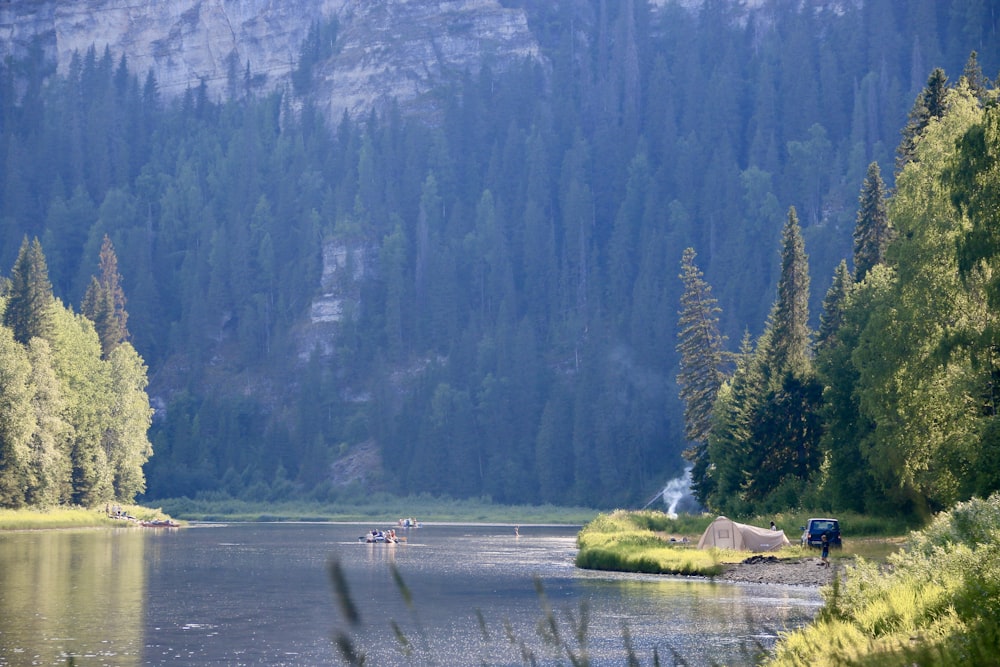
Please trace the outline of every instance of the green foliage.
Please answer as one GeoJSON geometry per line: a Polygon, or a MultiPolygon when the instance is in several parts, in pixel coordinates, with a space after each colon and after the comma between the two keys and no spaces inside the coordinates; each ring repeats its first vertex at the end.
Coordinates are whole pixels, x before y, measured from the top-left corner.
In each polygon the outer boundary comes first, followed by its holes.
{"type": "Polygon", "coordinates": [[[19,507],[25,505],[30,463],[30,443],[35,424],[35,418],[31,403],[34,388],[31,383],[31,367],[26,350],[15,339],[11,329],[0,325],[0,507],[19,507]]]}
{"type": "Polygon", "coordinates": [[[519,524],[537,523],[582,524],[594,518],[596,509],[550,505],[501,505],[487,498],[459,499],[429,495],[401,496],[384,493],[371,493],[360,487],[339,489],[326,488],[326,494],[316,491],[313,498],[303,499],[299,496],[269,501],[252,502],[221,491],[199,493],[195,498],[184,497],[165,499],[157,502],[172,516],[193,520],[241,520],[250,521],[273,520],[304,521],[312,520],[339,521],[379,521],[394,523],[401,517],[415,517],[421,521],[434,522],[489,522],[519,524]]]}
{"type": "Polygon", "coordinates": [[[744,552],[721,551],[716,549],[700,550],[696,548],[697,540],[712,519],[706,516],[698,517],[671,518],[661,512],[633,512],[618,510],[609,514],[602,514],[582,528],[577,540],[579,549],[576,559],[577,568],[657,574],[673,574],[711,576],[721,573],[725,563],[738,562],[749,555],[744,552]]]}
{"type": "Polygon", "coordinates": [[[3,324],[11,329],[16,340],[22,344],[27,344],[32,337],[48,338],[52,331],[52,287],[49,281],[46,261],[37,237],[29,242],[26,236],[22,242],[18,257],[11,272],[9,295],[3,315],[3,324]]]}
{"type": "Polygon", "coordinates": [[[686,248],[683,255],[681,278],[684,284],[678,323],[678,350],[680,357],[677,379],[680,397],[685,405],[684,416],[685,436],[691,445],[684,455],[693,464],[692,485],[699,492],[704,492],[708,462],[707,445],[712,413],[719,389],[724,380],[724,364],[727,359],[724,349],[724,339],[718,330],[718,314],[720,310],[695,262],[694,248],[686,248]]]}
{"type": "MultiPolygon", "coordinates": [[[[91,508],[67,505],[54,508],[42,507],[34,507],[18,509],[0,509],[0,530],[30,530],[109,527],[122,527],[123,521],[110,517],[103,506],[91,508]]],[[[140,521],[163,521],[171,518],[160,509],[127,504],[119,506],[123,513],[140,521]]],[[[126,525],[138,525],[130,523],[126,525]]]]}
{"type": "Polygon", "coordinates": [[[975,493],[996,491],[995,475],[974,473],[977,468],[992,469],[984,457],[990,452],[995,414],[996,339],[991,292],[997,253],[990,251],[993,186],[992,111],[964,84],[940,91],[933,122],[926,122],[910,151],[910,160],[898,176],[896,192],[887,207],[877,165],[871,164],[860,199],[855,234],[855,274],[852,280],[843,264],[825,301],[813,377],[808,330],[793,299],[797,257],[803,256],[791,212],[783,242],[783,270],[769,326],[720,393],[708,446],[714,490],[705,497],[708,506],[730,514],[774,511],[803,504],[883,514],[898,512],[921,519],[975,493]]]}
{"type": "Polygon", "coordinates": [[[117,257],[110,239],[105,234],[101,247],[99,259],[100,278],[93,277],[85,295],[80,311],[95,324],[101,343],[103,357],[107,358],[116,347],[128,339],[126,301],[119,274],[117,257]]]}
{"type": "MultiPolygon", "coordinates": [[[[21,238],[39,235],[50,250],[53,289],[65,303],[81,303],[98,273],[87,305],[106,361],[125,337],[145,362],[167,409],[150,429],[158,454],[145,465],[149,496],[188,495],[219,488],[257,498],[329,494],[327,465],[365,443],[375,443],[384,467],[373,484],[405,494],[429,491],[501,501],[635,505],[679,472],[691,442],[674,382],[680,365],[674,312],[685,286],[673,277],[684,248],[693,247],[721,305],[718,332],[734,340],[764,326],[782,267],[776,252],[784,205],[802,212],[801,241],[810,245],[809,274],[829,275],[850,248],[851,203],[868,164],[887,162],[912,80],[931,65],[902,42],[942,45],[930,56],[957,71],[968,55],[971,28],[989,20],[982,3],[939,8],[963,19],[944,26],[921,18],[898,23],[888,3],[881,1],[810,13],[783,6],[773,11],[771,29],[729,20],[714,6],[699,15],[673,4],[611,3],[603,17],[574,5],[525,5],[545,59],[459,76],[420,102],[425,118],[390,104],[362,118],[325,118],[311,91],[316,70],[338,53],[336,20],[314,24],[299,50],[292,101],[285,93],[258,94],[249,66],[241,88],[237,60],[227,61],[228,99],[216,103],[204,83],[174,98],[160,93],[154,76],[133,77],[121,56],[90,48],[57,73],[39,49],[3,64],[0,79],[0,258],[11,264],[21,238]],[[108,298],[101,249],[105,236],[114,243],[120,284],[129,292],[127,336],[122,302],[108,298]],[[341,308],[339,321],[311,327],[308,316],[323,293],[341,308]]],[[[891,468],[901,457],[881,457],[875,423],[895,407],[877,398],[892,377],[859,377],[857,366],[843,365],[824,377],[841,377],[838,434],[851,438],[837,456],[831,443],[821,468],[838,476],[823,480],[775,474],[769,507],[809,495],[891,512],[912,507],[912,495],[933,491],[933,507],[995,483],[972,443],[995,430],[970,420],[940,443],[924,437],[932,419],[949,419],[944,408],[929,415],[911,442],[932,442],[939,457],[909,457],[907,491],[897,496],[891,468]],[[834,495],[847,461],[870,460],[887,466],[875,477],[864,468],[834,495]]],[[[32,441],[40,460],[68,460],[98,496],[137,487],[140,441],[117,431],[107,442],[132,441],[135,457],[124,459],[88,446],[113,409],[98,399],[112,381],[107,367],[65,359],[92,347],[51,341],[52,366],[72,390],[51,393],[47,433],[63,433],[32,441]]],[[[762,406],[804,405],[807,392],[780,392],[785,376],[758,360],[728,385],[721,420],[732,428],[694,474],[743,512],[745,438],[757,428],[780,439],[779,419],[754,422],[762,406]]],[[[801,282],[794,283],[792,329],[755,340],[758,353],[808,367],[801,297],[816,305],[801,282]]],[[[949,371],[895,378],[927,388],[919,400],[988,395],[987,375],[949,371]]],[[[983,329],[950,329],[936,353],[959,349],[983,329]]],[[[980,36],[975,43],[985,67],[996,67],[999,47],[980,36]]],[[[929,144],[922,135],[948,114],[915,125],[914,150],[929,144]]],[[[144,410],[139,400],[125,410],[140,429],[144,410]]],[[[854,348],[837,347],[836,363],[848,364],[854,348]]],[[[795,241],[796,279],[808,276],[795,241]]],[[[902,452],[906,433],[886,434],[902,452]]]]}
{"type": "MultiPolygon", "coordinates": [[[[152,453],[147,435],[152,415],[146,390],[146,366],[132,346],[118,340],[105,359],[93,322],[63,307],[49,293],[44,309],[48,324],[25,344],[15,340],[15,329],[0,325],[0,414],[0,507],[47,506],[68,502],[88,506],[112,500],[130,501],[145,488],[143,466],[152,453]]],[[[15,273],[29,274],[28,265],[46,266],[37,239],[30,247],[25,243],[15,273]]],[[[108,292],[112,312],[116,301],[125,303],[119,287],[108,292]]],[[[5,315],[18,308],[16,297],[7,300],[5,315]]]]}
{"type": "Polygon", "coordinates": [[[743,514],[778,510],[799,505],[805,485],[819,469],[822,458],[818,444],[823,431],[820,416],[822,387],[814,376],[811,365],[811,333],[808,323],[809,277],[807,260],[795,210],[790,208],[782,234],[781,273],[777,288],[778,293],[765,330],[754,350],[750,351],[749,337],[744,339],[744,350],[728,389],[720,393],[715,407],[717,414],[709,439],[708,454],[714,469],[710,474],[713,481],[696,486],[699,492],[709,491],[700,498],[712,509],[731,514],[743,514]]]}
{"type": "Polygon", "coordinates": [[[988,664],[994,661],[998,628],[1000,589],[1000,494],[986,499],[975,499],[956,505],[951,511],[937,515],[927,529],[910,534],[906,548],[889,557],[889,569],[863,560],[847,570],[846,581],[825,590],[826,605],[812,625],[781,637],[772,665],[830,664],[895,665],[928,664],[988,664]]]}
{"type": "Polygon", "coordinates": [[[854,232],[854,280],[860,282],[875,265],[883,261],[886,248],[891,240],[892,234],[886,207],[887,194],[877,161],[869,165],[859,198],[858,210],[854,232]]]}

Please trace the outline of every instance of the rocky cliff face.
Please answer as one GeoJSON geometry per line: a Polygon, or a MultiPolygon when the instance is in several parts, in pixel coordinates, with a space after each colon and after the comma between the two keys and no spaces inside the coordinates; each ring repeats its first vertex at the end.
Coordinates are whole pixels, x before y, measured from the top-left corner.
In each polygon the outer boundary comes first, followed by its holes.
{"type": "Polygon", "coordinates": [[[381,107],[395,97],[404,107],[418,105],[435,84],[466,71],[476,72],[485,58],[501,69],[512,63],[539,58],[539,46],[529,29],[524,11],[504,8],[495,0],[348,0],[339,13],[340,25],[339,52],[317,68],[317,104],[326,106],[329,117],[338,118],[345,111],[354,114],[372,106],[381,107]]]}
{"type": "Polygon", "coordinates": [[[338,53],[314,68],[318,83],[316,101],[336,120],[345,110],[356,115],[394,98],[404,105],[417,102],[448,75],[466,70],[476,71],[485,57],[500,68],[524,58],[537,58],[539,51],[522,10],[504,8],[494,0],[159,0],[0,0],[0,57],[24,55],[35,40],[63,70],[76,52],[82,55],[93,45],[101,54],[107,46],[116,59],[125,54],[130,69],[141,76],[152,69],[164,95],[178,95],[204,81],[216,100],[226,96],[235,76],[241,81],[248,66],[256,86],[262,89],[290,88],[290,76],[298,61],[300,48],[312,23],[336,17],[341,25],[338,53]]]}

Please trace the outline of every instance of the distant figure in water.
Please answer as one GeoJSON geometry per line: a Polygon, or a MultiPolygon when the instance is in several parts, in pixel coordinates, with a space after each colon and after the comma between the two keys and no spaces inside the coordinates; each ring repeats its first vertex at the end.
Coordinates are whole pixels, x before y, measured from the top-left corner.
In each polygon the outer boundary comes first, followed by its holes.
{"type": "Polygon", "coordinates": [[[515,537],[519,537],[519,526],[515,525],[514,529],[515,535],[515,537]]]}

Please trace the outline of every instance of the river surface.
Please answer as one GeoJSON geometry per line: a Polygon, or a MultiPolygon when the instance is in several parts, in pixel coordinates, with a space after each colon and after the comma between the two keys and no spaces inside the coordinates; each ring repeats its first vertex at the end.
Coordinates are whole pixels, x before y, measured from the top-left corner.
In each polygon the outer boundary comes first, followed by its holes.
{"type": "Polygon", "coordinates": [[[0,534],[0,665],[68,665],[142,665],[340,665],[343,646],[365,656],[367,665],[469,665],[572,664],[567,650],[595,665],[625,665],[630,650],[642,665],[695,665],[749,665],[774,643],[777,633],[809,622],[822,604],[817,590],[806,587],[743,585],[688,578],[591,572],[574,568],[576,527],[521,526],[517,537],[512,525],[428,525],[400,532],[408,541],[395,545],[358,543],[370,525],[318,523],[198,525],[181,529],[134,529],[15,532],[0,534]]]}

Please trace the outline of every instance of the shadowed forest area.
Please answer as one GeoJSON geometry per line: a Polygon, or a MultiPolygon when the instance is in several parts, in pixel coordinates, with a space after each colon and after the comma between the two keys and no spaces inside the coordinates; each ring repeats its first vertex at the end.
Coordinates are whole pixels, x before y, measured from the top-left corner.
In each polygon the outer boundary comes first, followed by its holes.
{"type": "MultiPolygon", "coordinates": [[[[335,25],[319,26],[303,46],[293,90],[264,94],[234,85],[228,99],[211,99],[203,85],[167,99],[150,73],[132,71],[123,56],[93,47],[61,72],[38,53],[0,66],[0,266],[7,276],[26,240],[43,255],[52,297],[67,323],[78,311],[94,322],[109,312],[86,298],[107,237],[126,302],[128,366],[156,413],[135,411],[129,424],[151,423],[147,438],[125,428],[126,456],[115,469],[105,439],[115,420],[73,431],[101,463],[94,500],[115,496],[351,500],[376,491],[594,507],[638,506],[692,464],[696,493],[711,508],[738,514],[801,506],[920,516],[997,487],[995,405],[995,216],[996,110],[990,78],[1000,72],[999,18],[987,3],[885,0],[860,3],[774,3],[738,12],[726,2],[707,2],[697,9],[632,1],[522,2],[542,56],[513,68],[457,73],[430,116],[404,116],[397,108],[360,118],[323,119],[311,98],[311,64],[336,37],[335,25]],[[690,319],[702,307],[718,336],[691,337],[690,319]],[[322,299],[335,304],[335,318],[316,317],[322,299]],[[857,230],[885,230],[872,241],[857,230]]],[[[0,475],[36,454],[3,434],[0,475]]],[[[64,433],[51,444],[71,470],[82,465],[64,433]]],[[[95,363],[109,363],[93,344],[105,325],[80,323],[95,363]]],[[[37,402],[26,438],[45,432],[37,402]]],[[[25,355],[31,340],[12,336],[12,355],[25,355]]],[[[16,294],[13,281],[3,290],[8,310],[16,294]]]]}

